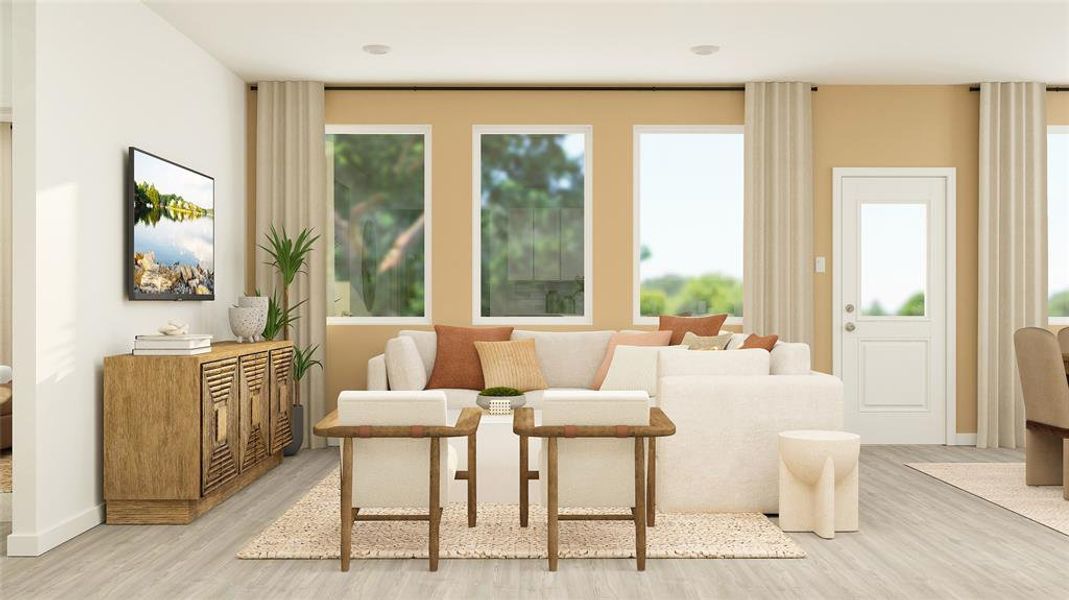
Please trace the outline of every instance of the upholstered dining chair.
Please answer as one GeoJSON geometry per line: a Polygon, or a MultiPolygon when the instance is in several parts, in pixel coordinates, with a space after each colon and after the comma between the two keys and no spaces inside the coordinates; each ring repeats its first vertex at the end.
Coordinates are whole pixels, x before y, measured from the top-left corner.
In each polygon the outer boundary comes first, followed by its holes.
{"type": "Polygon", "coordinates": [[[1069,327],[1064,327],[1058,331],[1058,338],[1062,354],[1069,354],[1069,327]]]}
{"type": "Polygon", "coordinates": [[[448,502],[448,481],[454,478],[468,480],[468,526],[475,527],[475,490],[475,437],[481,416],[480,409],[463,409],[455,426],[447,426],[446,395],[440,390],[427,391],[348,391],[340,393],[337,409],[317,424],[314,430],[320,436],[341,438],[340,497],[341,538],[340,547],[341,571],[349,570],[354,523],[362,521],[429,521],[428,553],[430,571],[436,571],[439,563],[439,533],[443,504],[448,502]],[[468,470],[458,473],[456,451],[441,438],[468,437],[468,470]],[[368,508],[426,508],[427,514],[370,514],[368,508]]]}
{"type": "MultiPolygon", "coordinates": [[[[557,571],[558,557],[559,520],[632,520],[635,528],[637,569],[644,570],[646,554],[647,498],[645,445],[647,438],[672,435],[676,428],[659,408],[650,408],[647,392],[624,391],[602,392],[586,390],[548,391],[543,396],[540,426],[534,426],[533,411],[527,407],[514,410],[514,432],[523,437],[544,437],[537,478],[541,482],[542,500],[547,509],[547,542],[549,571],[557,571]],[[561,508],[630,508],[629,513],[591,514],[559,514],[561,508]]],[[[521,477],[521,486],[527,485],[527,478],[521,477]]]]}
{"type": "MultiPolygon", "coordinates": [[[[1045,485],[1064,485],[1068,483],[1069,451],[1069,382],[1066,377],[1061,349],[1053,333],[1044,328],[1028,327],[1017,330],[1013,336],[1025,407],[1026,431],[1026,484],[1034,486],[1045,485]]],[[[1066,487],[1065,497],[1069,500],[1069,487],[1066,487]]]]}

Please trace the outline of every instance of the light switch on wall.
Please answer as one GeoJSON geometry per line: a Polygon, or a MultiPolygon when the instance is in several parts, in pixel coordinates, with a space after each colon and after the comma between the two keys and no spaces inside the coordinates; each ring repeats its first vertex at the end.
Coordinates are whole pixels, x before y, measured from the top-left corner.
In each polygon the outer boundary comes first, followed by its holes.
{"type": "Polygon", "coordinates": [[[815,258],[815,272],[820,273],[825,273],[826,269],[826,262],[824,256],[819,256],[815,258]]]}

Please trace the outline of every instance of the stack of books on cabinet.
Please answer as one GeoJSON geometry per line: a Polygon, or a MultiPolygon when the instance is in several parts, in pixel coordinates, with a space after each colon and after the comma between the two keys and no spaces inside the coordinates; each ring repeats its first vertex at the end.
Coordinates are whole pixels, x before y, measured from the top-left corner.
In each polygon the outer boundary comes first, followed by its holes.
{"type": "Polygon", "coordinates": [[[207,334],[161,335],[139,335],[135,337],[133,355],[152,355],[156,356],[167,355],[189,356],[210,352],[212,336],[207,334]]]}

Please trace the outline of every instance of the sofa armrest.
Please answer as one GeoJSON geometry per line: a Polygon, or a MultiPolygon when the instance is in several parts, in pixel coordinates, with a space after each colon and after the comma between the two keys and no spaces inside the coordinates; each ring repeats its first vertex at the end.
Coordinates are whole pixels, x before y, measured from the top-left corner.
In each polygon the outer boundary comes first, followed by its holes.
{"type": "Polygon", "coordinates": [[[676,435],[659,441],[657,450],[659,506],[667,512],[755,512],[774,513],[778,511],[778,435],[780,431],[803,429],[840,430],[843,423],[843,383],[834,376],[812,372],[806,375],[734,376],[683,375],[662,377],[657,403],[677,426],[676,435]]]}
{"type": "Polygon", "coordinates": [[[388,389],[388,384],[385,359],[384,354],[378,354],[368,360],[367,377],[367,391],[384,391],[388,389]]]}
{"type": "Polygon", "coordinates": [[[424,390],[428,380],[428,375],[414,340],[406,336],[398,336],[387,341],[385,352],[385,358],[387,377],[391,390],[412,391],[424,390]]]}

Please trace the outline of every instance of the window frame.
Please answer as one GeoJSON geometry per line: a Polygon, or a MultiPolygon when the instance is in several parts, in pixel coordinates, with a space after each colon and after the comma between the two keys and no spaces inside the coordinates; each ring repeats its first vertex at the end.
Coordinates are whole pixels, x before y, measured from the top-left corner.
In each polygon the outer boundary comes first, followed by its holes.
{"type": "MultiPolygon", "coordinates": [[[[324,134],[324,148],[326,153],[327,148],[325,143],[327,135],[347,134],[354,135],[401,135],[422,134],[424,138],[424,192],[423,196],[424,216],[424,316],[327,316],[327,325],[428,325],[433,323],[432,316],[432,232],[433,228],[432,209],[432,124],[326,124],[324,134]]],[[[332,189],[333,175],[333,153],[328,153],[328,167],[326,175],[328,192],[332,189]]],[[[330,220],[327,225],[333,232],[333,196],[331,191],[329,211],[330,220]]],[[[334,256],[330,255],[327,261],[332,261],[334,256]]],[[[328,292],[328,304],[332,300],[328,292]]],[[[328,280],[328,286],[334,282],[328,280]]],[[[333,267],[328,272],[333,274],[333,267]]]]}
{"type": "MultiPolygon", "coordinates": [[[[740,134],[745,136],[743,124],[731,125],[703,124],[699,125],[633,125],[633,138],[632,161],[633,174],[632,191],[633,217],[632,246],[633,275],[632,284],[632,325],[658,325],[659,317],[641,315],[641,275],[640,271],[641,237],[641,135],[649,133],[679,134],[694,133],[717,134],[740,134]]],[[[729,315],[724,325],[743,325],[743,316],[729,315]]],[[[743,239],[746,235],[744,222],[743,239]]],[[[743,283],[746,274],[744,270],[743,283]]]]}
{"type": "Polygon", "coordinates": [[[472,127],[472,325],[593,325],[594,288],[593,249],[594,245],[593,226],[593,153],[594,133],[593,126],[588,124],[546,125],[483,125],[477,124],[472,127]],[[583,316],[547,316],[539,317],[481,316],[481,164],[481,139],[484,134],[562,134],[584,134],[584,305],[583,316]]]}
{"type": "MultiPolygon", "coordinates": [[[[1064,135],[1069,136],[1069,125],[1048,125],[1046,133],[1048,137],[1052,134],[1064,135]]],[[[1050,316],[1048,310],[1048,325],[1053,326],[1069,326],[1069,316],[1050,316]]],[[[1050,294],[1049,284],[1048,284],[1045,301],[1049,304],[1050,294]]],[[[1047,260],[1050,261],[1050,249],[1048,240],[1047,260]]],[[[1049,207],[1050,199],[1048,195],[1047,202],[1049,207]]],[[[1049,208],[1048,209],[1047,218],[1049,222],[1049,208]]],[[[1069,204],[1069,197],[1065,200],[1069,204]]],[[[1044,184],[1050,184],[1047,180],[1044,184]]]]}

